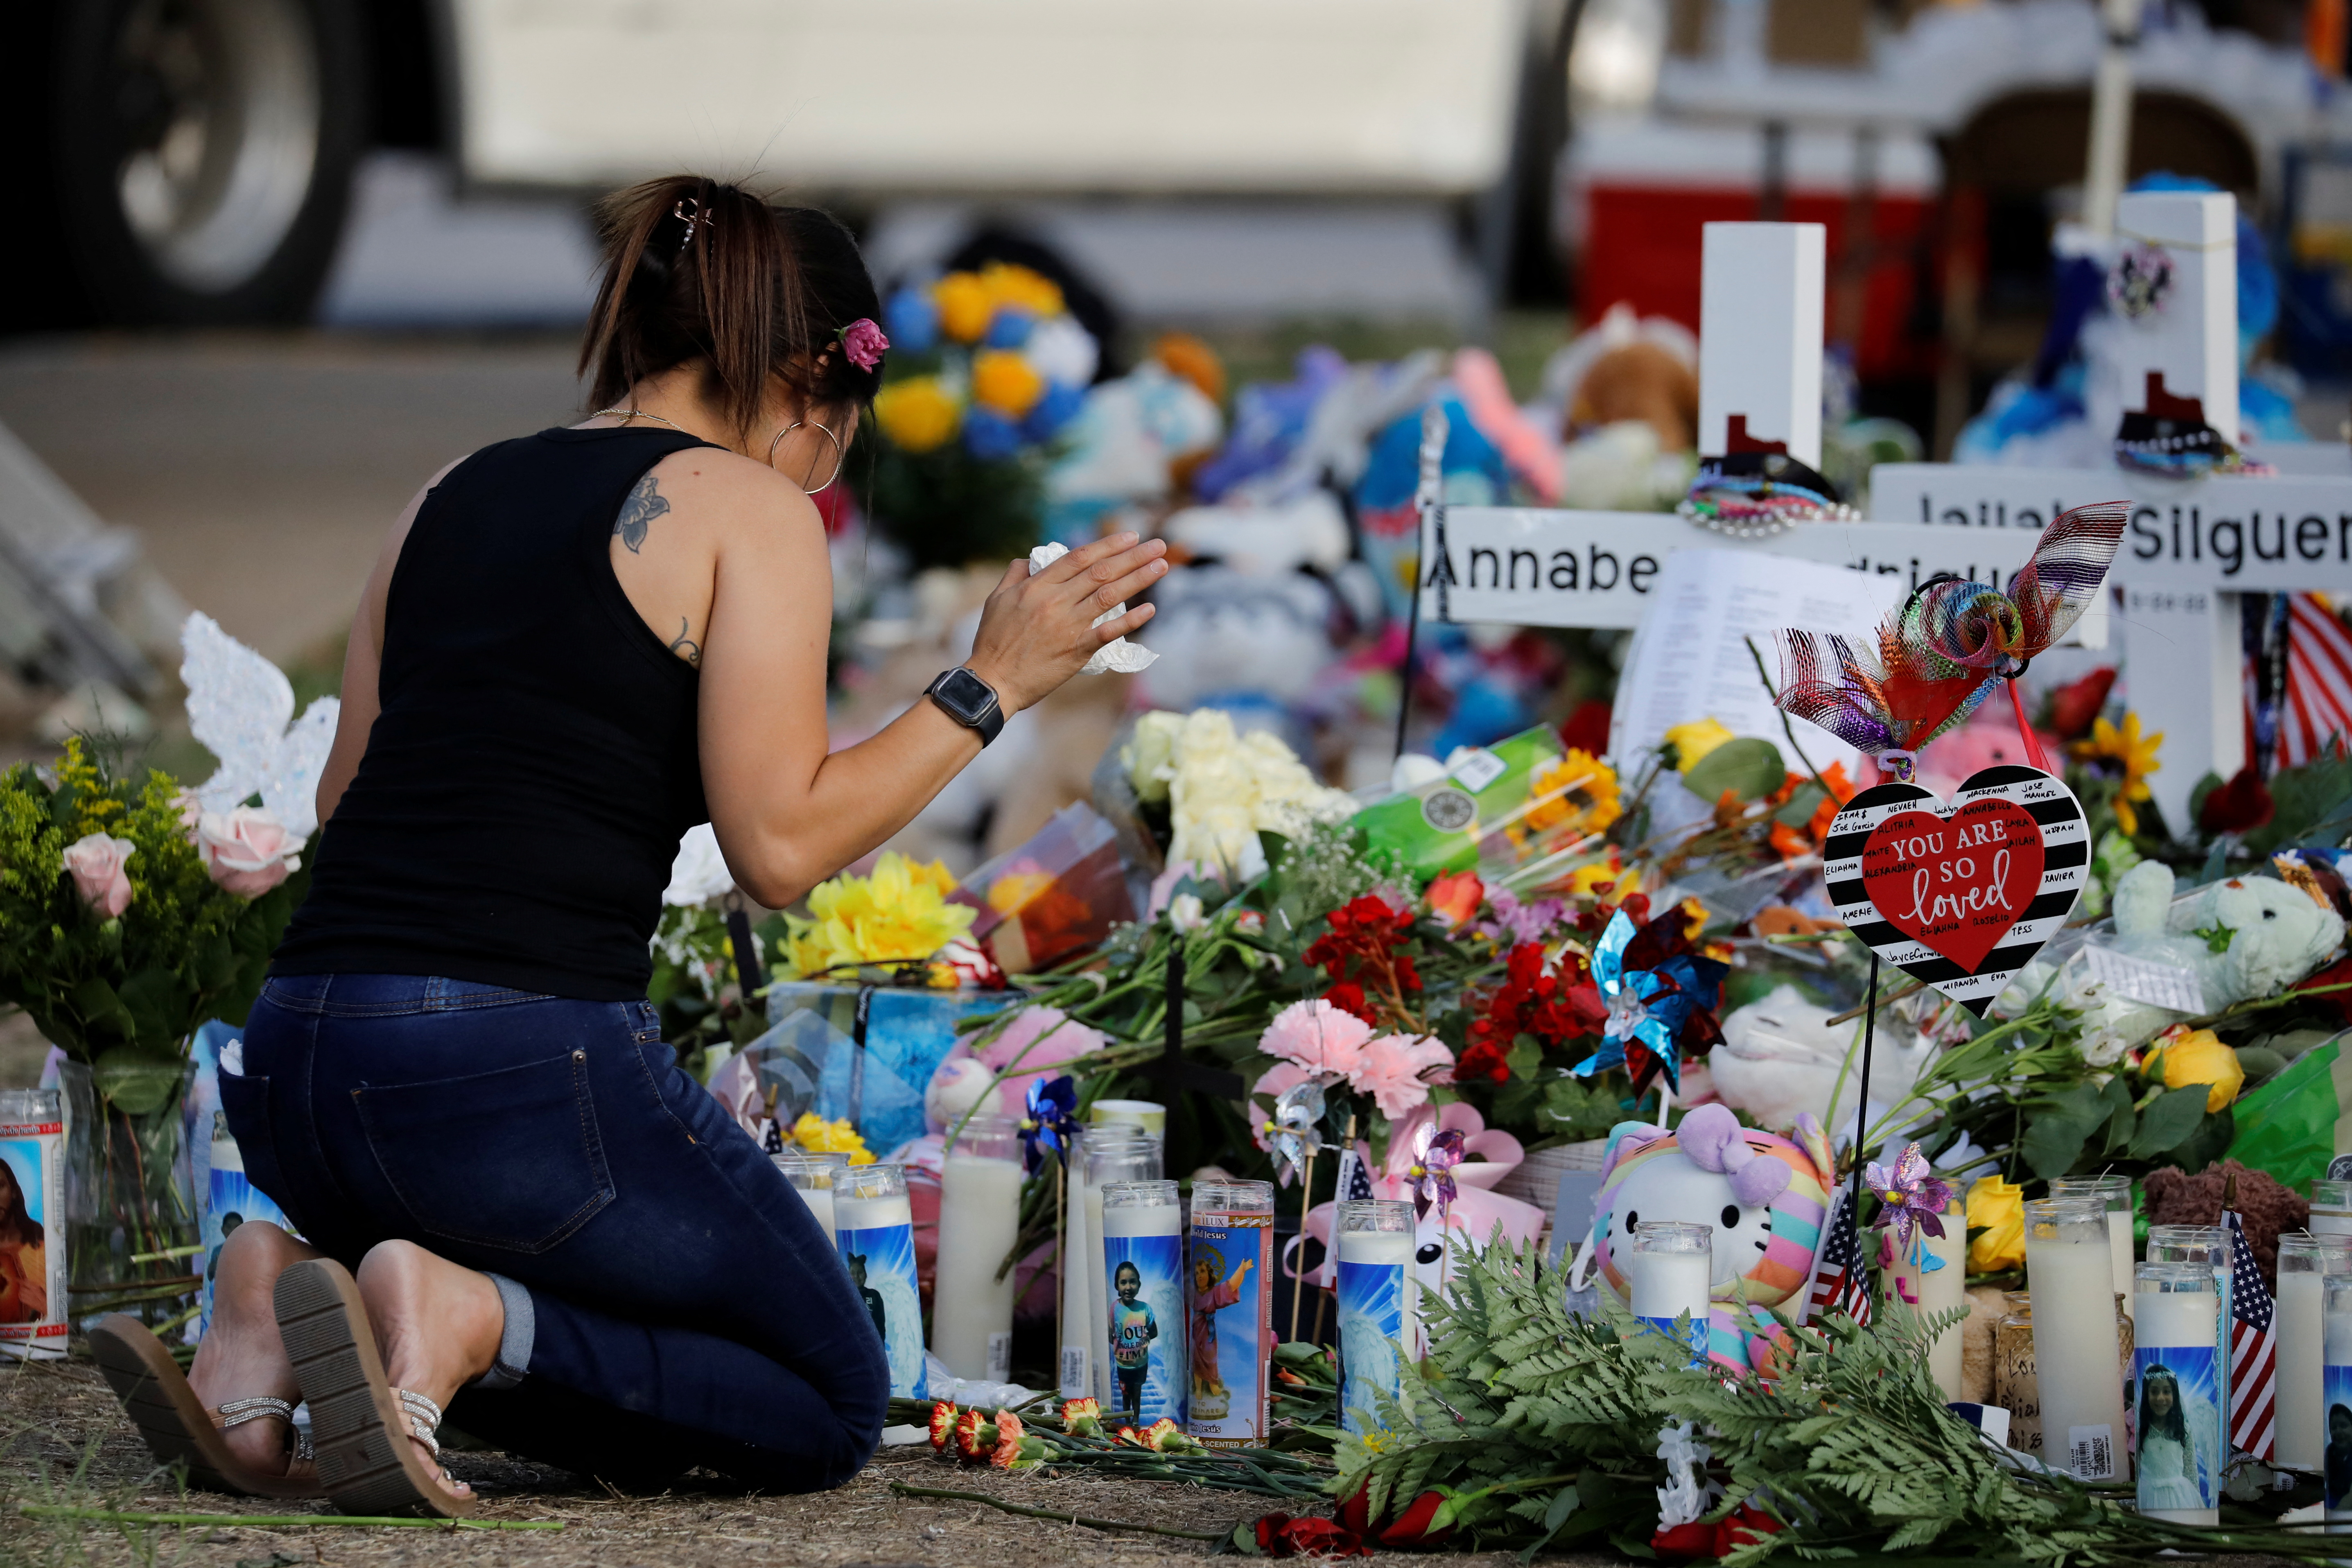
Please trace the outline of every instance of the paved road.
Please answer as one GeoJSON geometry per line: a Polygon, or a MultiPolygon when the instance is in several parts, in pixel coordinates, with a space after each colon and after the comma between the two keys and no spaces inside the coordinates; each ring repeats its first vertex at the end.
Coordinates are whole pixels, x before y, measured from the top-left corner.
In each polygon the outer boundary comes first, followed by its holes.
{"type": "Polygon", "coordinates": [[[571,372],[575,342],[569,335],[495,341],[377,339],[321,334],[109,337],[0,344],[0,418],[107,521],[140,531],[149,557],[191,604],[281,663],[342,631],[384,531],[416,488],[441,465],[490,441],[576,418],[579,395],[571,372]]]}

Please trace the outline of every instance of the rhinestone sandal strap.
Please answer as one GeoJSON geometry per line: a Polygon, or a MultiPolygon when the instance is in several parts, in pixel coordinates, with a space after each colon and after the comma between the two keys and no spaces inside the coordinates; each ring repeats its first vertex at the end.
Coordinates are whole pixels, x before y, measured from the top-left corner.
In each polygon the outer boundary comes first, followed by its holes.
{"type": "Polygon", "coordinates": [[[221,1429],[226,1430],[256,1419],[274,1417],[290,1422],[296,1406],[289,1401],[268,1396],[257,1396],[229,1402],[218,1407],[221,1429]]]}
{"type": "Polygon", "coordinates": [[[413,1391],[394,1387],[392,1391],[408,1419],[411,1435],[425,1446],[437,1461],[441,1450],[437,1439],[437,1429],[443,1419],[442,1408],[427,1397],[413,1391]]]}

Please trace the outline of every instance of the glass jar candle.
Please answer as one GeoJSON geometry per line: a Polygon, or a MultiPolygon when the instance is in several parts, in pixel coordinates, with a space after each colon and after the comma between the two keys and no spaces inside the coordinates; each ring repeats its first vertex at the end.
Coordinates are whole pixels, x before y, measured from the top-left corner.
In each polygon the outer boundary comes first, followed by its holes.
{"type": "Polygon", "coordinates": [[[2031,1292],[2009,1291],[2003,1293],[2008,1311],[1996,1323],[1993,1333],[1992,1402],[2010,1413],[2009,1447],[2039,1458],[2042,1446],[2039,1394],[2032,1335],[2031,1292]]]}
{"type": "Polygon", "coordinates": [[[1066,1398],[1094,1396],[1107,1412],[1113,1405],[1110,1374],[1101,1344],[1108,1307],[1101,1269],[1094,1265],[1103,1245],[1102,1188],[1110,1182],[1161,1179],[1164,1174],[1160,1142],[1133,1124],[1088,1124],[1079,1131],[1070,1166],[1075,1190],[1066,1196],[1064,1256],[1073,1261],[1066,1272],[1061,1378],[1066,1398]]]}
{"type": "Polygon", "coordinates": [[[1356,1434],[1384,1429],[1373,1391],[1392,1401],[1402,1398],[1403,1369],[1417,1324],[1417,1282],[1413,1272],[1416,1222],[1412,1203],[1403,1201],[1360,1200],[1339,1203],[1337,1213],[1337,1281],[1341,1380],[1339,1400],[1342,1428],[1356,1434]]]}
{"type": "MultiPolygon", "coordinates": [[[[0,1089],[0,1177],[12,1191],[0,1194],[0,1215],[21,1215],[38,1228],[39,1241],[30,1240],[31,1229],[18,1226],[12,1257],[0,1270],[0,1357],[61,1359],[66,1355],[68,1330],[65,1120],[59,1089],[0,1089]]],[[[282,1219],[273,1202],[263,1218],[282,1219]]]]}
{"type": "Polygon", "coordinates": [[[2149,1262],[2136,1268],[2134,1466],[2137,1505],[2144,1515],[2181,1523],[2216,1526],[2224,1460],[2219,1364],[2219,1299],[2210,1271],[2200,1262],[2149,1262]]]}
{"type": "Polygon", "coordinates": [[[2032,1327],[2045,1462],[2085,1480],[2126,1479],[2127,1460],[2122,1447],[2126,1433],[2118,1364],[2120,1348],[2105,1208],[2093,1198],[2042,1199],[2025,1205],[2027,1269],[2033,1297],[2032,1327]]]}
{"type": "Polygon", "coordinates": [[[2089,1197],[2099,1201],[2105,1212],[2115,1290],[2120,1294],[2127,1315],[2135,1309],[2135,1251],[2133,1187],[2128,1176],[2103,1175],[2054,1177],[2049,1184],[2049,1195],[2053,1198],[2089,1197]]]}
{"type": "Polygon", "coordinates": [[[1009,1117],[972,1116],[946,1149],[943,1163],[932,1313],[931,1351],[959,1379],[1005,1382],[1009,1377],[1016,1277],[1009,1257],[1017,1243],[1024,1178],[1019,1121],[1009,1117]]]}
{"type": "Polygon", "coordinates": [[[1240,1447],[1262,1443],[1266,1436],[1267,1363],[1273,1338],[1270,1282],[1275,1187],[1265,1181],[1202,1179],[1193,1183],[1189,1221],[1187,1298],[1190,1368],[1190,1433],[1208,1445],[1240,1447]]]}
{"type": "Polygon", "coordinates": [[[850,1158],[846,1152],[813,1152],[790,1148],[770,1157],[821,1226],[829,1240],[835,1237],[833,1184],[835,1171],[846,1168],[850,1158]]]}
{"type": "Polygon", "coordinates": [[[1166,1179],[1111,1182],[1103,1187],[1103,1275],[1108,1309],[1105,1345],[1115,1405],[1104,1406],[1106,1413],[1140,1430],[1162,1416],[1185,1424],[1189,1363],[1183,1297],[1183,1234],[1177,1183],[1166,1179]]]}
{"type": "MultiPolygon", "coordinates": [[[[1931,1320],[1965,1307],[1967,1227],[1964,1200],[1954,1197],[1940,1218],[1944,1234],[1939,1237],[1918,1228],[1908,1246],[1901,1247],[1884,1274],[1888,1297],[1923,1319],[1931,1320]]],[[[1948,1401],[1959,1399],[1963,1342],[1962,1325],[1956,1323],[1937,1336],[1930,1347],[1928,1361],[1931,1377],[1948,1401]]]]}
{"type": "Polygon", "coordinates": [[[2309,1183],[2310,1210],[2307,1228],[2313,1235],[2352,1235],[2352,1180],[2316,1178],[2309,1183]]]}
{"type": "Polygon", "coordinates": [[[2352,1274],[2325,1276],[2323,1310],[2324,1358],[2322,1395],[2326,1439],[2322,1471],[2325,1511],[2328,1533],[2352,1533],[2352,1274]]]}
{"type": "Polygon", "coordinates": [[[1692,1366],[1703,1366],[1706,1361],[1713,1261],[1713,1226],[1705,1223],[1650,1220],[1637,1224],[1627,1266],[1633,1315],[1651,1331],[1686,1344],[1692,1366]]]}
{"type": "Polygon", "coordinates": [[[2276,1315],[2276,1415],[2275,1464],[2315,1474],[2322,1469],[2327,1436],[2322,1396],[2325,1365],[2325,1285],[2327,1276],[2352,1273],[2352,1235],[2315,1235],[2308,1232],[2281,1236],[2278,1240],[2276,1315]]]}
{"type": "Polygon", "coordinates": [[[903,1169],[893,1163],[837,1168],[833,1187],[836,1248],[887,1351],[893,1395],[919,1398],[927,1394],[926,1363],[910,1209],[903,1169]]]}
{"type": "Polygon", "coordinates": [[[1155,1139],[1165,1139],[1166,1108],[1160,1103],[1137,1100],[1099,1100],[1088,1108],[1087,1118],[1090,1124],[1097,1126],[1124,1124],[1137,1127],[1155,1139]]]}

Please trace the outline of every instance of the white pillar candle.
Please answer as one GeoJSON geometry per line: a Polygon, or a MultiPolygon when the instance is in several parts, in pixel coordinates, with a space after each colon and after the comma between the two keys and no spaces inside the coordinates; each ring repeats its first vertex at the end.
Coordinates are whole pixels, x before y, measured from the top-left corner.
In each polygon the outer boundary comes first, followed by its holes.
{"type": "Polygon", "coordinates": [[[831,1240],[836,1237],[832,1184],[835,1171],[848,1167],[848,1154],[790,1150],[770,1156],[831,1240]]]}
{"type": "Polygon", "coordinates": [[[1650,1221],[1638,1226],[1627,1261],[1632,1313],[1650,1329],[1670,1338],[1680,1338],[1685,1317],[1692,1365],[1702,1364],[1706,1357],[1713,1264],[1713,1226],[1702,1223],[1650,1221]]]}
{"type": "Polygon", "coordinates": [[[1106,1413],[1113,1407],[1113,1380],[1102,1346],[1103,1325],[1108,1321],[1108,1303],[1103,1270],[1097,1265],[1104,1236],[1102,1188],[1112,1182],[1161,1179],[1160,1143],[1132,1123],[1096,1123],[1083,1130],[1079,1155],[1087,1251],[1072,1253],[1085,1295],[1085,1314],[1076,1326],[1065,1324],[1066,1338],[1074,1332],[1085,1333],[1092,1394],[1106,1413]]]}
{"type": "Polygon", "coordinates": [[[1411,1203],[1364,1199],[1339,1205],[1337,1276],[1340,1362],[1339,1407],[1342,1429],[1356,1434],[1380,1429],[1373,1389],[1392,1400],[1401,1397],[1404,1365],[1417,1324],[1417,1282],[1414,1276],[1415,1221],[1411,1203]]]}
{"type": "Polygon", "coordinates": [[[2134,1363],[2137,1501],[2143,1515],[2186,1524],[2216,1526],[2224,1458],[2217,1347],[2219,1300],[2209,1270],[2200,1264],[2156,1262],[2137,1268],[2134,1363]]]}
{"type": "MultiPolygon", "coordinates": [[[[1888,1273],[1889,1295],[1923,1319],[1933,1319],[1965,1306],[1966,1222],[1963,1206],[1956,1200],[1943,1219],[1945,1234],[1941,1238],[1916,1231],[1913,1244],[1902,1249],[1888,1273]],[[1921,1255],[1942,1264],[1932,1270],[1914,1258],[1921,1255]]],[[[1928,1362],[1931,1378],[1949,1401],[1960,1399],[1963,1330],[1958,1323],[1937,1336],[1930,1348],[1928,1362]]]]}
{"type": "Polygon", "coordinates": [[[2119,1365],[2120,1346],[2104,1212],[2089,1199],[2047,1199],[2026,1205],[2027,1259],[2045,1461],[2084,1480],[2126,1479],[2125,1423],[2119,1365]]]}
{"type": "Polygon", "coordinates": [[[1092,1325],[1099,1320],[1092,1310],[1092,1237],[1097,1233],[1089,1227],[1089,1211],[1098,1210],[1098,1200],[1089,1203],[1082,1166],[1071,1158],[1066,1176],[1061,1247],[1058,1268],[1061,1296],[1058,1393],[1066,1400],[1095,1396],[1092,1349],[1096,1337],[1092,1325]]]}
{"type": "Polygon", "coordinates": [[[1140,1428],[1164,1416],[1184,1424],[1189,1375],[1183,1298],[1182,1216],[1174,1181],[1108,1182],[1103,1187],[1103,1281],[1108,1304],[1104,1344],[1115,1405],[1105,1406],[1105,1414],[1140,1428]]]}
{"type": "Polygon", "coordinates": [[[2105,1209],[2115,1291],[2121,1297],[2126,1316],[2136,1310],[2133,1189],[2129,1178],[2115,1174],[2053,1178],[2049,1184],[2049,1195],[2053,1198],[2091,1197],[2097,1200],[2105,1209]]]}
{"type": "Polygon", "coordinates": [[[2321,1471],[2326,1437],[2321,1392],[2325,1367],[2324,1326],[2325,1278],[2331,1275],[2352,1274],[2352,1237],[2304,1234],[2283,1235],[2278,1241],[2278,1289],[2276,1299],[2276,1464],[2308,1472],[2321,1471]]]}
{"type": "Polygon", "coordinates": [[[944,1159],[932,1317],[931,1350],[959,1379],[1003,1382],[1009,1378],[1016,1271],[997,1272],[1017,1241],[1024,1175],[1017,1123],[1009,1119],[974,1117],[966,1123],[944,1159]]]}
{"type": "Polygon", "coordinates": [[[2325,1360],[2322,1395],[2326,1438],[2323,1468],[2325,1514],[2330,1533],[2352,1533],[2352,1275],[2327,1275],[2324,1288],[2323,1331],[2325,1360]]]}

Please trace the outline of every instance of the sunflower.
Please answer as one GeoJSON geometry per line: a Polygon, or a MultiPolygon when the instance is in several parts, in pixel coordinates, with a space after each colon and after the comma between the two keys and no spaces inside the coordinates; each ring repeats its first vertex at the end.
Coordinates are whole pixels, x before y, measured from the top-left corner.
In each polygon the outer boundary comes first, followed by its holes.
{"type": "Polygon", "coordinates": [[[1566,825],[1576,834],[1599,832],[1614,823],[1622,814],[1618,777],[1607,764],[1581,750],[1570,749],[1558,763],[1538,771],[1529,787],[1529,805],[1522,823],[1528,832],[1538,833],[1566,825]]]}
{"type": "Polygon", "coordinates": [[[2119,727],[2103,717],[2095,720],[2090,739],[2074,742],[2069,749],[2075,759],[2088,764],[2098,776],[2118,781],[2113,805],[2120,828],[2128,837],[2136,837],[2139,828],[2134,803],[2150,800],[2151,793],[2146,777],[2161,767],[2158,753],[2164,737],[2162,731],[2142,738],[2138,715],[2126,711],[2119,727]]]}

